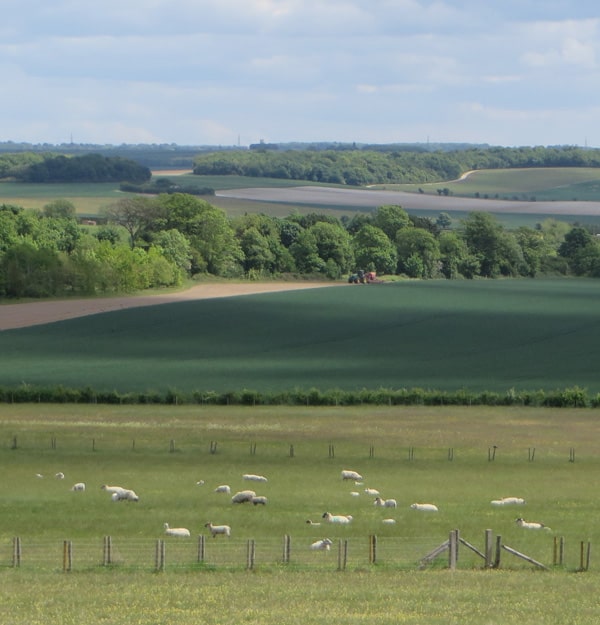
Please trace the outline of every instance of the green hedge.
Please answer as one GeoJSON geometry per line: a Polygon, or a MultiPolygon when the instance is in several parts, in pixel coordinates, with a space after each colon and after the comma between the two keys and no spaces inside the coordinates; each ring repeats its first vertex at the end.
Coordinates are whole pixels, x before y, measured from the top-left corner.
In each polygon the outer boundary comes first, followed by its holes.
{"type": "Polygon", "coordinates": [[[600,393],[590,397],[586,389],[576,387],[546,391],[518,391],[511,389],[504,393],[488,391],[477,392],[461,389],[452,392],[418,388],[404,389],[364,389],[349,391],[338,389],[323,390],[317,389],[295,389],[281,392],[265,393],[246,389],[221,393],[210,391],[196,391],[190,394],[171,389],[165,392],[149,391],[142,393],[123,393],[116,391],[99,391],[89,387],[78,389],[62,387],[40,387],[28,385],[22,385],[15,387],[0,387],[0,403],[47,403],[158,404],[245,405],[249,406],[264,405],[348,406],[365,405],[423,405],[432,406],[455,405],[520,406],[580,408],[600,408],[600,393]]]}

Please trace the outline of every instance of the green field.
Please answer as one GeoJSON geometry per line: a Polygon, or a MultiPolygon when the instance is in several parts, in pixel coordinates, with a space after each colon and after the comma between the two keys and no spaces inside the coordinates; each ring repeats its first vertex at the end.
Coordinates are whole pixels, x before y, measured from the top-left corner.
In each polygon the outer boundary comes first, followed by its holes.
{"type": "Polygon", "coordinates": [[[600,441],[596,414],[588,410],[469,408],[332,408],[322,409],[201,407],[5,405],[0,406],[0,461],[3,471],[0,493],[0,598],[3,603],[3,622],[12,625],[91,623],[187,624],[208,623],[231,625],[246,622],[268,625],[346,623],[441,625],[596,623],[600,614],[596,594],[600,570],[594,555],[599,540],[597,487],[600,480],[600,441]],[[461,547],[457,571],[448,571],[446,554],[419,571],[419,560],[447,538],[453,528],[480,550],[486,528],[506,544],[550,568],[545,571],[504,551],[499,570],[482,570],[482,559],[461,547]],[[247,472],[264,474],[269,481],[254,488],[270,499],[266,507],[234,506],[227,496],[212,492],[217,484],[229,483],[233,491],[249,486],[240,476],[247,472]],[[207,538],[205,561],[198,564],[196,534],[205,534],[204,523],[208,520],[232,526],[231,540],[207,538]],[[337,548],[329,553],[311,552],[309,543],[324,536],[349,544],[346,568],[338,572],[337,548]],[[140,496],[138,504],[112,502],[98,486],[108,482],[133,487],[140,496]],[[308,526],[306,518],[317,520],[324,510],[354,515],[351,526],[308,526]],[[379,510],[362,490],[368,485],[399,501],[397,509],[379,510]],[[180,540],[163,537],[163,522],[191,529],[193,538],[180,540]],[[157,538],[166,539],[166,570],[155,574],[154,550],[157,538]],[[516,527],[515,516],[546,522],[552,530],[535,532],[516,527]],[[525,506],[497,508],[489,500],[508,495],[525,497],[525,506]],[[102,536],[112,536],[115,562],[102,567],[102,536]],[[341,483],[340,469],[351,468],[363,473],[364,485],[341,483]],[[440,512],[425,516],[409,509],[413,501],[436,502],[440,512]],[[581,543],[593,545],[589,571],[578,574],[581,543]],[[72,571],[63,573],[63,540],[73,541],[72,571]],[[22,541],[21,566],[12,567],[12,539],[17,535],[22,541]],[[368,535],[378,536],[377,563],[368,562],[368,535]],[[563,564],[554,565],[554,539],[565,541],[563,564]],[[255,540],[256,560],[251,571],[246,566],[248,540],[255,540]],[[283,535],[291,537],[290,564],[282,564],[283,535]],[[78,494],[68,490],[75,481],[86,481],[87,491],[78,494]],[[384,516],[396,518],[396,525],[383,525],[384,516]],[[219,443],[215,453],[209,453],[210,441],[219,443]],[[492,462],[489,453],[491,444],[498,445],[492,462]],[[53,478],[57,470],[65,473],[64,481],[53,478]]]}
{"type": "Polygon", "coordinates": [[[62,385],[73,388],[91,387],[99,390],[176,392],[249,390],[265,392],[299,389],[421,388],[454,391],[554,390],[578,386],[592,393],[600,393],[600,324],[595,306],[600,294],[600,282],[582,279],[556,280],[406,281],[376,285],[341,285],[331,288],[195,301],[125,310],[0,333],[0,378],[4,386],[33,385],[62,385]]]}

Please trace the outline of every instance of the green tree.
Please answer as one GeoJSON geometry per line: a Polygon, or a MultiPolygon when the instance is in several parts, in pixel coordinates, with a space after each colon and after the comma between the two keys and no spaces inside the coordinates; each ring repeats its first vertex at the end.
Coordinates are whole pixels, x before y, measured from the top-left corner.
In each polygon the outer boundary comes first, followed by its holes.
{"type": "Polygon", "coordinates": [[[392,241],[396,241],[396,235],[399,230],[411,227],[411,222],[408,214],[400,205],[382,205],[374,212],[372,221],[373,225],[381,229],[388,237],[392,241]]]}
{"type": "Polygon", "coordinates": [[[339,224],[324,222],[316,222],[309,230],[314,237],[316,243],[318,256],[326,263],[330,260],[327,273],[328,277],[333,278],[338,278],[349,271],[354,266],[354,257],[351,238],[348,232],[339,224]]]}
{"type": "Polygon", "coordinates": [[[514,258],[507,258],[505,254],[510,254],[514,251],[510,241],[506,240],[505,232],[494,216],[488,213],[480,212],[473,212],[463,221],[464,229],[464,237],[470,253],[478,259],[480,264],[480,275],[491,278],[506,275],[507,267],[512,266],[514,258]]]}
{"type": "MultiPolygon", "coordinates": [[[[461,269],[464,269],[464,264],[469,254],[466,243],[456,232],[450,231],[443,231],[438,238],[438,243],[440,252],[441,268],[442,274],[448,279],[453,279],[463,275],[461,269]]],[[[464,276],[472,279],[473,274],[464,276]]],[[[467,271],[468,274],[472,273],[467,271]]]]}
{"type": "Polygon", "coordinates": [[[438,242],[434,236],[428,231],[417,228],[406,228],[398,231],[396,237],[396,246],[398,254],[400,272],[407,273],[410,277],[428,278],[432,278],[439,274],[440,268],[440,251],[438,242]],[[419,263],[415,262],[418,257],[419,263]],[[414,274],[418,270],[418,275],[414,274]]]}
{"type": "Polygon", "coordinates": [[[153,237],[153,245],[161,250],[163,256],[179,270],[179,279],[188,275],[191,271],[191,263],[192,255],[190,242],[182,233],[175,229],[172,229],[159,232],[153,237]]]}
{"type": "Polygon", "coordinates": [[[380,274],[391,274],[395,273],[398,262],[398,257],[396,247],[388,237],[381,229],[371,225],[365,224],[356,233],[353,238],[353,244],[356,266],[368,270],[373,270],[380,274]]]}
{"type": "Polygon", "coordinates": [[[45,217],[68,218],[74,218],[76,214],[76,210],[74,204],[68,200],[64,199],[57,199],[43,206],[43,213],[45,217]]]}
{"type": "Polygon", "coordinates": [[[159,215],[159,205],[153,198],[139,197],[122,198],[109,207],[105,209],[104,213],[108,221],[119,225],[125,228],[129,235],[131,249],[134,249],[139,238],[152,229],[159,215]]]}

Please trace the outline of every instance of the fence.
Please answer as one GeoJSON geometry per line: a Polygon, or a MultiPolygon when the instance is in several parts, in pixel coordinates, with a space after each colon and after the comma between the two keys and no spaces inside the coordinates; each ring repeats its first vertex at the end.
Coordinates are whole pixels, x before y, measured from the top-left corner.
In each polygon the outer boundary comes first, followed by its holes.
{"type": "MultiPolygon", "coordinates": [[[[431,550],[431,538],[369,536],[363,539],[340,539],[327,550],[310,550],[311,540],[305,537],[294,541],[290,535],[264,540],[215,538],[200,535],[195,539],[168,538],[150,539],[115,539],[109,535],[95,541],[90,540],[43,542],[23,541],[19,536],[0,546],[0,568],[22,568],[68,572],[103,567],[117,567],[163,571],[176,568],[253,570],[263,567],[283,566],[299,570],[325,570],[338,571],[376,567],[408,570],[433,566],[450,568],[518,568],[522,566],[533,566],[540,569],[548,569],[552,566],[566,567],[564,538],[555,537],[547,555],[552,564],[546,564],[503,543],[501,536],[493,537],[492,530],[486,530],[481,548],[461,537],[459,530],[451,530],[448,539],[431,550]],[[513,557],[508,562],[505,553],[513,557]]],[[[590,569],[591,543],[581,541],[578,549],[579,565],[573,570],[586,571],[590,569]]]]}

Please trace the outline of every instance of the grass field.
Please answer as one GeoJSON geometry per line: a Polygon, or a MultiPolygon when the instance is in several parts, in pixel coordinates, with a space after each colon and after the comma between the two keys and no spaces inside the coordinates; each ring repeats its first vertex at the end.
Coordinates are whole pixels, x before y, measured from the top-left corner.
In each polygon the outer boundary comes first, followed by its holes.
{"type": "Polygon", "coordinates": [[[592,393],[600,393],[600,326],[594,305],[600,293],[598,280],[548,280],[442,281],[407,281],[377,285],[341,285],[331,288],[186,302],[119,311],[0,333],[0,378],[5,386],[25,384],[96,388],[101,390],[177,392],[250,390],[264,392],[298,389],[426,388],[452,391],[463,389],[478,391],[553,390],[578,386],[592,393]]]}
{"type": "Polygon", "coordinates": [[[3,623],[14,625],[51,623],[232,624],[247,622],[267,625],[328,623],[509,624],[596,623],[600,613],[596,593],[600,570],[593,554],[600,537],[597,521],[600,504],[595,494],[600,478],[600,440],[596,413],[586,410],[467,408],[348,408],[342,409],[0,405],[0,460],[4,478],[0,484],[0,598],[3,603],[3,623]],[[447,557],[419,571],[418,560],[448,537],[453,528],[480,549],[484,530],[489,528],[507,544],[551,567],[546,571],[505,553],[499,570],[481,571],[482,560],[462,549],[457,572],[446,570],[447,557]],[[195,564],[195,541],[168,539],[166,571],[154,574],[153,549],[165,522],[189,527],[193,535],[206,532],[202,526],[207,519],[233,527],[230,541],[206,539],[211,565],[195,564]],[[233,490],[249,485],[240,478],[246,472],[265,474],[270,480],[258,487],[270,498],[267,507],[233,506],[227,496],[212,493],[216,484],[229,483],[233,490]],[[350,491],[364,488],[340,480],[340,469],[350,467],[364,474],[364,484],[398,500],[398,508],[388,512],[375,508],[369,495],[350,496],[350,491]],[[307,545],[324,535],[349,541],[347,569],[337,571],[337,553],[312,553],[307,545]],[[107,481],[133,487],[141,497],[138,504],[114,504],[98,486],[107,481]],[[310,527],[304,520],[318,518],[325,509],[355,516],[350,527],[310,527]],[[113,566],[100,566],[102,535],[112,535],[118,560],[113,566]],[[553,531],[529,532],[514,525],[516,515],[547,523],[553,531]],[[523,496],[528,502],[520,508],[494,508],[489,500],[506,495],[523,496]],[[590,571],[577,574],[580,541],[593,544],[590,571]],[[12,536],[20,536],[24,545],[21,568],[9,566],[12,536]],[[408,508],[413,501],[435,501],[438,513],[424,517],[408,508]],[[62,573],[62,546],[65,539],[73,540],[73,570],[62,573]],[[565,539],[564,566],[553,567],[553,538],[565,539]],[[378,535],[378,564],[368,564],[367,535],[378,535]],[[246,541],[256,540],[256,568],[245,571],[246,541]],[[281,565],[282,535],[291,535],[291,564],[281,565]],[[86,481],[86,493],[69,492],[74,481],[86,481]],[[396,518],[396,526],[382,525],[383,515],[396,518]],[[497,445],[495,460],[489,461],[490,444],[497,445]],[[218,442],[217,453],[209,453],[210,440],[218,442]],[[576,462],[569,462],[569,448],[576,449],[576,462]],[[54,472],[64,471],[66,480],[55,480],[54,472]],[[447,448],[454,448],[454,460],[448,461],[447,448]],[[535,460],[527,452],[536,447],[535,460]]]}

